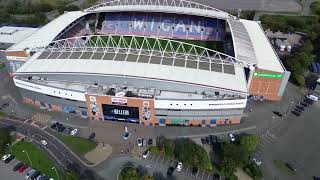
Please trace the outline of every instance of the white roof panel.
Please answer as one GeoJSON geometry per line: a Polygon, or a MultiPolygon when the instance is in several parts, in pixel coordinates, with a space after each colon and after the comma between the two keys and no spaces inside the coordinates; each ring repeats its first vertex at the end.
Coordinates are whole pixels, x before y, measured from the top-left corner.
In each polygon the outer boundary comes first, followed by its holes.
{"type": "Polygon", "coordinates": [[[274,50],[270,42],[259,23],[260,22],[245,20],[240,20],[246,29],[251,40],[253,49],[254,49],[256,61],[257,61],[258,68],[283,73],[285,70],[278,56],[274,50]]]}
{"type": "Polygon", "coordinates": [[[14,44],[18,43],[23,40],[25,39],[32,34],[39,30],[39,28],[21,27],[8,26],[4,26],[0,28],[0,43],[7,43],[14,44]]]}
{"type": "Polygon", "coordinates": [[[244,71],[243,67],[235,67],[235,75],[204,70],[194,69],[181,67],[152,64],[119,61],[99,60],[77,59],[36,59],[34,55],[30,60],[25,63],[16,73],[42,73],[46,72],[53,73],[90,73],[118,75],[122,76],[126,75],[127,77],[132,76],[143,78],[150,78],[160,80],[167,80],[201,85],[221,88],[243,92],[247,93],[247,89],[244,71]]]}
{"type": "Polygon", "coordinates": [[[8,49],[10,51],[20,51],[25,49],[26,48],[31,48],[44,46],[48,45],[51,41],[53,41],[56,36],[65,28],[70,24],[87,13],[80,11],[73,11],[71,12],[67,12],[55,19],[27,38],[19,43],[13,46],[8,49]]]}

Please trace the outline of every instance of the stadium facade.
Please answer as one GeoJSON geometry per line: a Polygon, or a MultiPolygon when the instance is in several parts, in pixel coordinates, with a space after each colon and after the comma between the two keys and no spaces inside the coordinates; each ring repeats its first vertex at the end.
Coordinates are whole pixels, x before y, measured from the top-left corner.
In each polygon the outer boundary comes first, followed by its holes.
{"type": "Polygon", "coordinates": [[[240,19],[222,11],[206,5],[182,0],[116,0],[94,6],[82,11],[66,12],[25,39],[6,50],[7,61],[15,84],[19,89],[25,101],[50,111],[63,111],[98,120],[113,120],[139,123],[148,126],[188,125],[212,127],[223,124],[235,124],[240,123],[248,98],[252,96],[256,99],[280,100],[285,89],[290,74],[283,66],[263,30],[259,22],[240,19]]]}

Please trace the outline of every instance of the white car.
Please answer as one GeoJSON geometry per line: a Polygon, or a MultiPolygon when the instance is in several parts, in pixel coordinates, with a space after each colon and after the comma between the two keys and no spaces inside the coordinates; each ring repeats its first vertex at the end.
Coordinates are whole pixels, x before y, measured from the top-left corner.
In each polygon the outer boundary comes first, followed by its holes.
{"type": "Polygon", "coordinates": [[[250,157],[251,162],[255,164],[256,165],[260,166],[262,163],[262,162],[257,160],[255,157],[251,156],[250,157]]]}
{"type": "Polygon", "coordinates": [[[235,138],[233,134],[231,133],[229,134],[228,135],[228,136],[231,141],[231,142],[235,142],[236,139],[235,138]]]}
{"type": "Polygon", "coordinates": [[[149,152],[148,150],[143,153],[143,158],[145,158],[145,159],[149,156],[150,152],[150,150],[149,152]]]}
{"type": "Polygon", "coordinates": [[[47,146],[47,142],[48,141],[44,140],[39,141],[41,142],[41,144],[45,146],[46,144],[47,146]]]}
{"type": "Polygon", "coordinates": [[[71,136],[73,136],[77,133],[78,129],[73,129],[70,133],[71,136]]]}
{"type": "Polygon", "coordinates": [[[306,98],[313,100],[314,101],[318,101],[319,99],[320,98],[314,95],[309,94],[305,96],[308,97],[306,98]]]}
{"type": "Polygon", "coordinates": [[[137,145],[140,147],[142,147],[142,140],[139,138],[137,138],[137,145]]]}
{"type": "Polygon", "coordinates": [[[123,138],[124,140],[128,140],[131,135],[131,133],[127,132],[123,135],[123,138]]]}
{"type": "Polygon", "coordinates": [[[176,169],[178,172],[182,170],[182,163],[180,162],[179,161],[176,167],[176,169]]]}
{"type": "Polygon", "coordinates": [[[7,154],[3,156],[2,159],[4,161],[10,157],[12,155],[9,154],[7,154]]]}

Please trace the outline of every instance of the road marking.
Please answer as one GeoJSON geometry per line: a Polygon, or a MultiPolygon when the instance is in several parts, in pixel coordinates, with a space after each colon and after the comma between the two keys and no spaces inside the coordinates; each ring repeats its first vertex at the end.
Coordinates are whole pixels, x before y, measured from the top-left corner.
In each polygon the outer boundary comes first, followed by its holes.
{"type": "Polygon", "coordinates": [[[161,165],[164,159],[165,159],[164,157],[160,163],[160,165],[161,165]]]}
{"type": "Polygon", "coordinates": [[[47,126],[44,126],[44,127],[40,129],[43,130],[47,128],[47,126]]]}
{"type": "Polygon", "coordinates": [[[174,162],[175,161],[172,161],[171,166],[173,166],[174,162]]]}
{"type": "Polygon", "coordinates": [[[210,176],[210,172],[207,177],[207,180],[209,180],[210,176]]]}
{"type": "Polygon", "coordinates": [[[186,168],[186,173],[188,173],[189,167],[186,168]]]}
{"type": "Polygon", "coordinates": [[[168,159],[165,164],[164,167],[166,167],[168,162],[169,162],[169,159],[168,159]]]}
{"type": "Polygon", "coordinates": [[[156,161],[155,159],[155,162],[157,162],[160,157],[158,154],[156,161]]]}
{"type": "Polygon", "coordinates": [[[156,156],[154,154],[150,154],[152,155],[152,158],[150,158],[150,161],[153,161],[153,158],[156,156]]]}
{"type": "Polygon", "coordinates": [[[196,179],[200,171],[199,169],[196,175],[196,179]]]}
{"type": "Polygon", "coordinates": [[[200,180],[202,180],[204,175],[204,170],[203,172],[200,180]]]}

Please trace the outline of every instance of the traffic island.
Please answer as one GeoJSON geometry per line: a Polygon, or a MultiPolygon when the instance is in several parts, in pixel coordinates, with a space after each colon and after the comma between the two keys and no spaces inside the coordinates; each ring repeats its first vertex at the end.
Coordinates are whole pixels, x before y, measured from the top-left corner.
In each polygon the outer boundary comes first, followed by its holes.
{"type": "Polygon", "coordinates": [[[279,170],[291,176],[294,176],[295,174],[295,172],[290,169],[283,161],[279,160],[274,160],[274,163],[279,170]]]}

